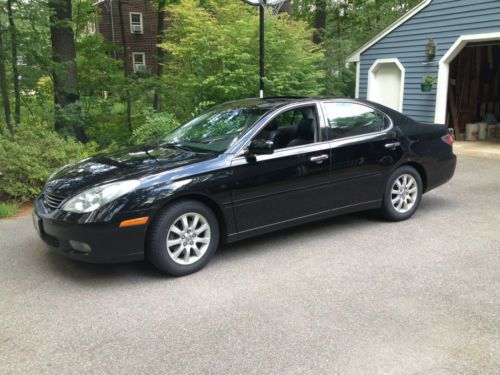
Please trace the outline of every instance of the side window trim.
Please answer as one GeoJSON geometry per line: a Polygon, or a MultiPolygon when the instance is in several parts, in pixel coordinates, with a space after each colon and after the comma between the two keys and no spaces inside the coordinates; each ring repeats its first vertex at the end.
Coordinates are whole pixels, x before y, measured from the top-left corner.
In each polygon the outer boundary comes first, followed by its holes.
{"type": "Polygon", "coordinates": [[[388,121],[389,125],[387,128],[379,131],[374,131],[362,134],[345,137],[335,139],[333,138],[326,141],[333,142],[348,139],[353,139],[369,135],[380,134],[386,133],[393,129],[394,125],[392,118],[382,111],[369,103],[365,103],[359,102],[355,100],[345,99],[330,99],[328,100],[324,100],[320,102],[321,111],[324,124],[324,129],[329,129],[329,124],[328,117],[326,107],[325,105],[331,103],[350,103],[355,104],[366,107],[371,109],[382,116],[388,121]]]}

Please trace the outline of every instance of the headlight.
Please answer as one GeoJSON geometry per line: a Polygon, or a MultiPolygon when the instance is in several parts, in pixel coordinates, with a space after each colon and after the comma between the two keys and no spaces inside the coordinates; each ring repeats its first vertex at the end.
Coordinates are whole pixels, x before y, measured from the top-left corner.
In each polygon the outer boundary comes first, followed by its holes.
{"type": "Polygon", "coordinates": [[[126,180],[128,181],[123,181],[111,183],[96,187],[85,191],[70,199],[62,208],[62,210],[77,213],[86,213],[91,212],[112,201],[128,193],[134,189],[140,184],[140,180],[126,180]]]}

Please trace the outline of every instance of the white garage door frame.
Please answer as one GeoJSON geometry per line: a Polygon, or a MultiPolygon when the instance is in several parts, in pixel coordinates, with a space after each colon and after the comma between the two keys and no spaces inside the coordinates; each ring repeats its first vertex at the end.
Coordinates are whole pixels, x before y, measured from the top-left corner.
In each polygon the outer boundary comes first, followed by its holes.
{"type": "Polygon", "coordinates": [[[402,113],[403,107],[404,94],[405,76],[405,68],[401,63],[398,58],[386,58],[375,60],[371,66],[368,72],[368,77],[367,100],[373,100],[374,93],[377,85],[376,73],[380,66],[386,64],[394,64],[397,66],[401,73],[400,91],[399,93],[400,97],[398,99],[398,108],[394,108],[402,113]]]}
{"type": "Polygon", "coordinates": [[[447,97],[448,97],[449,72],[449,65],[468,43],[473,42],[481,42],[496,41],[500,40],[500,32],[495,32],[492,33],[464,35],[460,36],[440,60],[438,77],[436,98],[435,119],[434,118],[435,123],[446,124],[447,97]]]}

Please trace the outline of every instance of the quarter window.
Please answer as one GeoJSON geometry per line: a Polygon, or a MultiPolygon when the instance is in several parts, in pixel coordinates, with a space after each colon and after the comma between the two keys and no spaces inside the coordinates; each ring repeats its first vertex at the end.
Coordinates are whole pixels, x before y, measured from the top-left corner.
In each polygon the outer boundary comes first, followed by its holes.
{"type": "Polygon", "coordinates": [[[388,128],[390,124],[389,119],[381,113],[369,107],[360,104],[349,102],[324,103],[328,122],[328,139],[336,139],[365,134],[381,131],[388,128]]]}

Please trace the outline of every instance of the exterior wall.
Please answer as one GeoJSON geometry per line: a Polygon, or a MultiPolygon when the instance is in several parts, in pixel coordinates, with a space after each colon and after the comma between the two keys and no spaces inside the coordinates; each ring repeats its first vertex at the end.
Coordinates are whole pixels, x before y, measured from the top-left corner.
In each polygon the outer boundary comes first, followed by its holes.
{"type": "MultiPolygon", "coordinates": [[[[128,69],[129,73],[133,72],[132,52],[144,52],[145,54],[147,69],[152,72],[156,72],[156,56],[157,54],[156,45],[158,18],[158,13],[148,0],[121,0],[122,6],[123,18],[125,29],[125,39],[127,46],[127,55],[128,69]],[[143,21],[143,34],[137,34],[131,33],[130,18],[130,12],[141,12],[143,21]]],[[[120,18],[117,0],[104,0],[98,4],[99,10],[99,21],[97,27],[97,32],[101,33],[107,42],[112,43],[114,37],[114,42],[117,47],[117,57],[122,59],[122,41],[120,27],[120,18]],[[114,28],[114,35],[113,37],[112,24],[114,28]]]]}
{"type": "Polygon", "coordinates": [[[406,70],[404,90],[403,113],[419,121],[426,122],[434,122],[436,98],[436,85],[430,93],[421,92],[420,87],[423,77],[429,74],[438,77],[439,62],[442,57],[460,36],[464,35],[500,32],[500,0],[432,0],[429,5],[362,53],[360,57],[360,63],[359,98],[367,98],[368,72],[373,63],[378,59],[398,58],[406,70]],[[436,57],[429,63],[425,53],[427,42],[432,38],[437,45],[436,57]]]}

